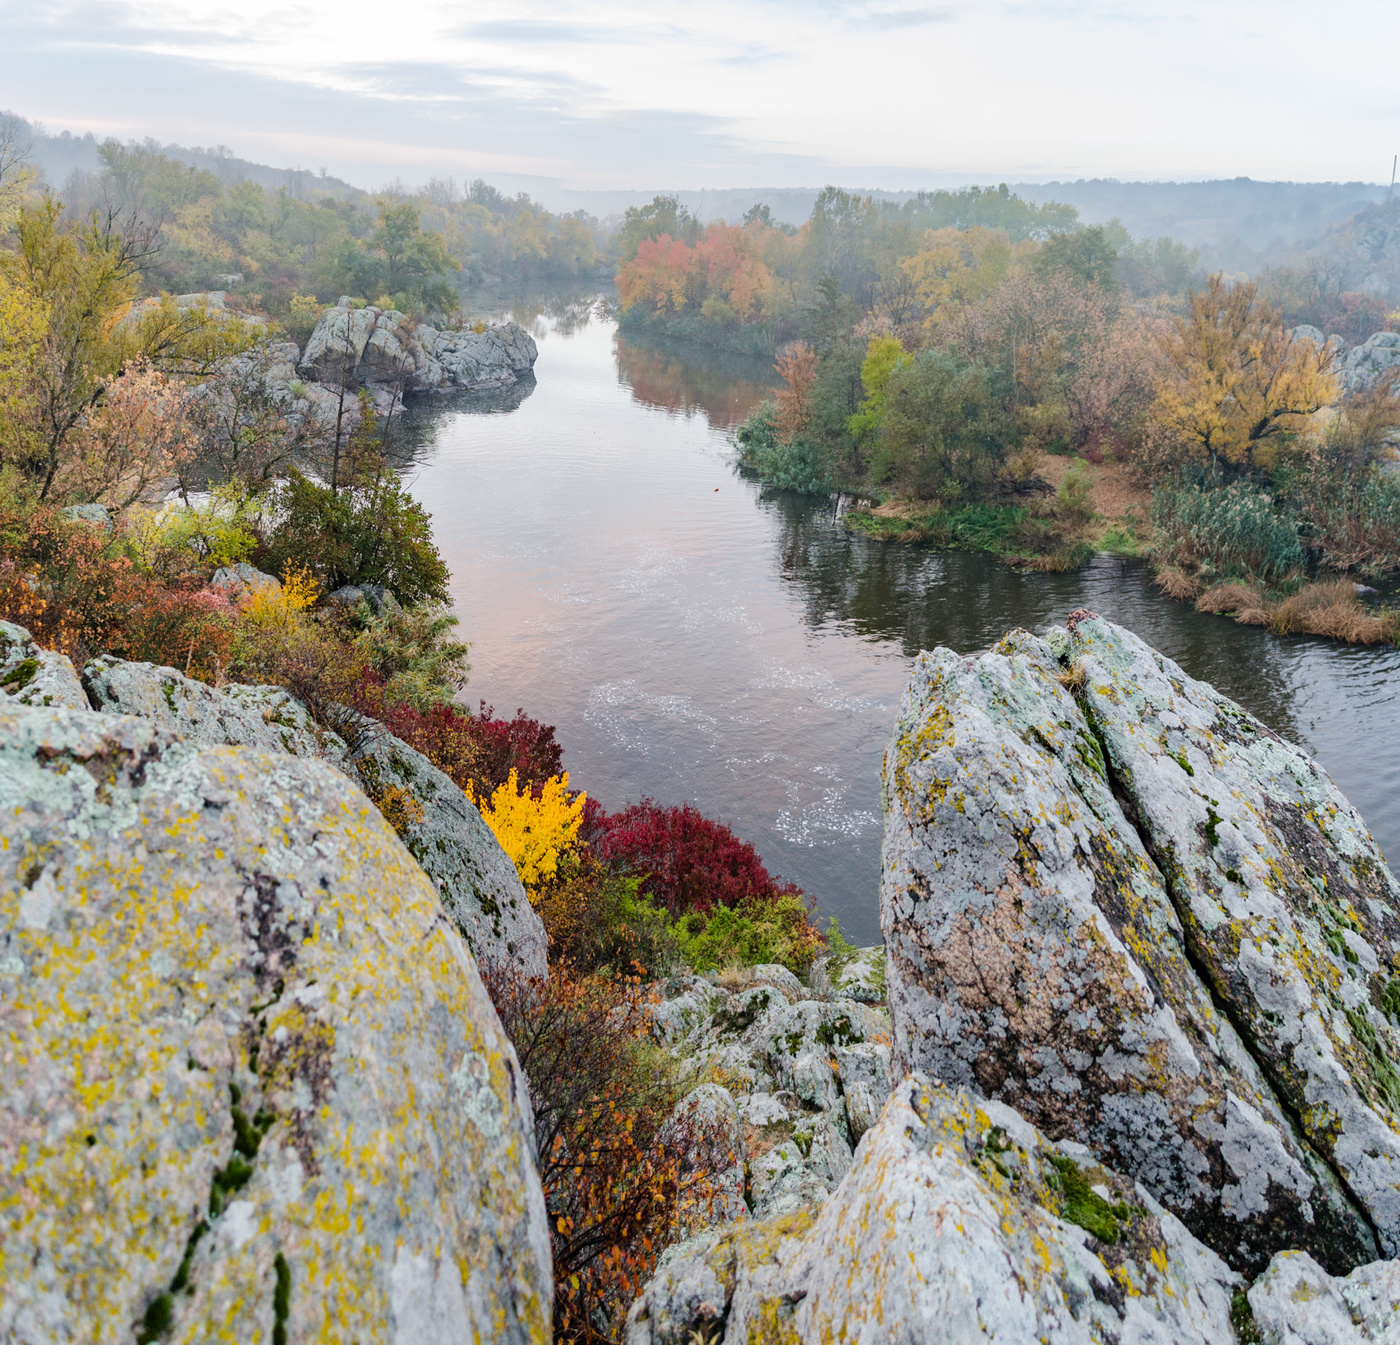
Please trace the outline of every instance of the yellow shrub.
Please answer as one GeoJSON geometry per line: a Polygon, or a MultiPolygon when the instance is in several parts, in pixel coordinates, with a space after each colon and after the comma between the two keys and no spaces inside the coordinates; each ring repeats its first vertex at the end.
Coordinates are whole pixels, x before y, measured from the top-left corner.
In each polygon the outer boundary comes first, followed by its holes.
{"type": "Polygon", "coordinates": [[[518,785],[516,773],[513,769],[507,782],[499,787],[487,801],[476,799],[468,785],[468,793],[480,809],[482,816],[515,866],[525,887],[533,893],[544,882],[555,876],[561,856],[573,846],[580,826],[586,795],[569,796],[567,772],[544,782],[540,798],[536,799],[528,781],[522,790],[518,785]]]}
{"type": "Polygon", "coordinates": [[[319,597],[319,585],[307,565],[294,568],[289,562],[282,573],[282,593],[287,606],[295,611],[302,611],[314,606],[319,597]]]}

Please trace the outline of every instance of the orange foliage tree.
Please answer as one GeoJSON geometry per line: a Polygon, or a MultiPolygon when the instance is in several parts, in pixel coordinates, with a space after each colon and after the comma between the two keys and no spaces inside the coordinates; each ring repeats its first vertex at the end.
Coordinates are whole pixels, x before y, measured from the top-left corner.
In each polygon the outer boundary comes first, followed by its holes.
{"type": "Polygon", "coordinates": [[[691,310],[714,322],[760,320],[765,314],[765,301],[775,278],[763,255],[773,231],[761,223],[740,227],[718,222],[710,225],[693,245],[667,234],[639,243],[635,257],[624,261],[616,276],[623,310],[639,305],[656,314],[674,315],[691,310]]]}
{"type": "Polygon", "coordinates": [[[654,997],[633,978],[574,978],[566,966],[553,966],[549,981],[532,981],[497,963],[483,968],[484,979],[529,1083],[541,1178],[550,1222],[555,1291],[554,1328],[556,1341],[598,1343],[618,1339],[625,1315],[665,1247],[693,1233],[719,1200],[716,1177],[721,1168],[734,1168],[738,1158],[717,1135],[674,1111],[683,1089],[680,1079],[647,1039],[654,997]]]}
{"type": "Polygon", "coordinates": [[[777,409],[775,432],[780,442],[789,443],[810,423],[810,396],[816,381],[818,361],[815,351],[804,342],[797,342],[776,359],[776,369],[784,384],[775,394],[777,409]]]}

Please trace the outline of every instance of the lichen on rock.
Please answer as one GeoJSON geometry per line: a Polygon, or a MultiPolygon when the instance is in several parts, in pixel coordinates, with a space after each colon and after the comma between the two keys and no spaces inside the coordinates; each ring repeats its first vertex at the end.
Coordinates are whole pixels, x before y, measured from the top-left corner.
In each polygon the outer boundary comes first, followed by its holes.
{"type": "Polygon", "coordinates": [[[0,1027],[6,1081],[0,1109],[0,1338],[18,1340],[544,1341],[549,1335],[551,1287],[547,1216],[533,1163],[527,1090],[468,950],[421,871],[360,790],[327,764],[243,748],[200,749],[141,719],[97,713],[0,707],[0,1027]]]}
{"type": "Polygon", "coordinates": [[[1016,631],[983,656],[965,659],[945,648],[920,656],[886,752],[884,786],[887,802],[881,897],[897,1068],[922,1069],[1007,1104],[1054,1138],[1083,1143],[1108,1165],[1136,1178],[1198,1236],[1239,1268],[1259,1271],[1280,1247],[1306,1246],[1333,1269],[1344,1270],[1377,1254],[1370,1228],[1326,1163],[1300,1135],[1191,961],[1169,888],[1117,799],[1095,727],[1060,679],[1066,670],[1047,641],[1016,631]]]}
{"type": "Polygon", "coordinates": [[[1040,1341],[1052,1345],[1135,1340],[1217,1345],[1232,1339],[1229,1312],[1241,1280],[1140,1186],[1094,1163],[1086,1153],[1053,1144],[1008,1108],[915,1075],[900,1084],[858,1149],[851,1170],[822,1208],[713,1231],[667,1256],[629,1314],[627,1345],[685,1345],[698,1333],[711,1342],[787,1341],[810,1345],[839,1340],[906,1342],[1040,1341]]]}
{"type": "Polygon", "coordinates": [[[1085,611],[1068,620],[1068,656],[1084,672],[1084,710],[1091,715],[1116,784],[1171,893],[1191,956],[1309,1144],[1330,1161],[1376,1230],[1386,1255],[1400,1255],[1400,951],[1400,889],[1361,818],[1318,764],[1212,687],[1199,682],[1129,632],[1085,611]]]}
{"type": "Polygon", "coordinates": [[[325,760],[354,777],[388,816],[436,888],[446,909],[479,959],[517,963],[531,978],[547,976],[547,936],[515,869],[473,803],[448,775],[378,724],[348,714],[346,728],[357,728],[353,752],[339,735],[318,725],[302,704],[281,687],[228,684],[218,689],[186,677],[176,669],[103,657],[89,663],[82,674],[90,703],[109,714],[135,714],[200,745],[237,745],[325,760]]]}

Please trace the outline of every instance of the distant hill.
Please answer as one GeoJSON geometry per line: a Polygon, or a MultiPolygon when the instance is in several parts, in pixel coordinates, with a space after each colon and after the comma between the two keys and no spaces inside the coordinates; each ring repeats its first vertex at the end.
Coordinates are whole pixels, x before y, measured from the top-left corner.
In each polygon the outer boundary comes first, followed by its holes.
{"type": "MultiPolygon", "coordinates": [[[[1237,178],[1197,182],[1124,182],[1113,179],[1011,183],[1012,189],[1032,202],[1058,201],[1075,206],[1086,225],[1118,218],[1136,239],[1167,236],[1201,250],[1203,265],[1251,273],[1298,255],[1362,212],[1384,205],[1390,190],[1379,184],[1266,182],[1237,178]]],[[[539,204],[562,213],[581,210],[606,222],[660,194],[673,194],[699,220],[738,222],[752,206],[766,203],[775,220],[798,225],[807,219],[820,188],[738,188],[707,190],[669,189],[582,191],[565,188],[550,180],[496,174],[492,182],[508,192],[527,190],[539,204]]],[[[365,189],[306,168],[276,167],[239,158],[224,145],[210,148],[163,144],[147,139],[145,147],[216,174],[227,186],[247,179],[302,200],[325,194],[340,198],[364,197],[365,189]]],[[[49,184],[60,190],[73,174],[100,171],[99,140],[92,135],[48,134],[38,123],[28,123],[34,162],[49,184]]],[[[866,190],[857,186],[847,189],[886,201],[903,202],[915,191],[866,190]]]]}
{"type": "MultiPolygon", "coordinates": [[[[270,190],[284,188],[296,199],[306,199],[314,194],[341,198],[363,194],[361,190],[343,180],[302,168],[278,168],[236,157],[225,145],[209,148],[164,144],[147,137],[142,147],[215,174],[227,186],[242,181],[253,181],[270,190]]],[[[32,162],[49,185],[60,191],[74,173],[97,173],[104,167],[97,151],[102,141],[90,133],[77,137],[67,131],[49,135],[40,124],[20,119],[28,129],[32,162]]]]}

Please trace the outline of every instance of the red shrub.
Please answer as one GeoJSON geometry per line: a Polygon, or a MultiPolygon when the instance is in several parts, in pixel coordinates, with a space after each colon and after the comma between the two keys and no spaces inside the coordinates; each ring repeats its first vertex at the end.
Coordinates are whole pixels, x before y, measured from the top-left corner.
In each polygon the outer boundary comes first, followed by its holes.
{"type": "Polygon", "coordinates": [[[539,785],[562,772],[563,747],[555,740],[555,729],[528,717],[519,709],[514,720],[495,719],[493,709],[482,701],[477,716],[455,703],[434,706],[425,712],[387,699],[384,680],[372,671],[365,672],[353,696],[356,710],[384,724],[391,732],[422,753],[464,789],[470,784],[477,797],[488,797],[516,771],[518,780],[539,785]]]}
{"type": "Polygon", "coordinates": [[[495,719],[493,709],[482,700],[478,714],[472,718],[473,729],[481,756],[478,767],[481,784],[491,791],[507,782],[511,769],[516,770],[518,780],[538,784],[562,773],[563,748],[555,739],[555,728],[530,718],[518,707],[515,719],[495,719]]]}
{"type": "Polygon", "coordinates": [[[627,872],[646,876],[641,889],[674,916],[693,910],[707,911],[716,905],[736,906],[748,899],[770,899],[799,889],[770,875],[752,845],[739,839],[725,824],[705,818],[690,804],[664,808],[648,798],[611,816],[599,809],[586,811],[584,826],[599,857],[620,864],[627,872]]]}

